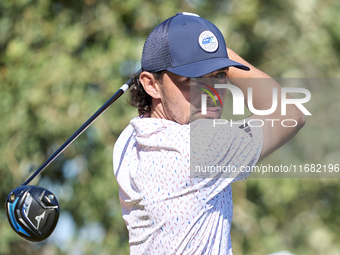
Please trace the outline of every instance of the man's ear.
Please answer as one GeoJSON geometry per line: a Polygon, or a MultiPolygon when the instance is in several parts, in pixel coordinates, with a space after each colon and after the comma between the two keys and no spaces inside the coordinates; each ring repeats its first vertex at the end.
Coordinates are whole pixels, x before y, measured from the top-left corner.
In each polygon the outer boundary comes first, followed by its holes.
{"type": "Polygon", "coordinates": [[[139,79],[144,89],[151,97],[155,99],[159,99],[161,98],[160,89],[160,85],[158,81],[154,76],[153,74],[149,72],[143,71],[140,75],[139,79]]]}

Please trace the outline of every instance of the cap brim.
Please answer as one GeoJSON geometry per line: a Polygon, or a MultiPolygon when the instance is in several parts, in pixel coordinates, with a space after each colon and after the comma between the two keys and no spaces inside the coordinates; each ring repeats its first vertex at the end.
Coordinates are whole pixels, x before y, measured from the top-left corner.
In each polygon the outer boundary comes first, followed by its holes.
{"type": "Polygon", "coordinates": [[[229,67],[235,67],[249,72],[250,68],[235,61],[231,60],[227,58],[212,58],[214,59],[209,59],[205,60],[176,67],[165,69],[167,70],[178,75],[192,78],[201,77],[212,72],[229,67]]]}

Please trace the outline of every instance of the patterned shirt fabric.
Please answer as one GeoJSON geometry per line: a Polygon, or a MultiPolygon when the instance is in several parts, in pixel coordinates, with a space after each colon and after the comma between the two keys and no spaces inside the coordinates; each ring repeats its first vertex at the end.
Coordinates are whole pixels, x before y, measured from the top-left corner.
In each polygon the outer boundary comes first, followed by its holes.
{"type": "Polygon", "coordinates": [[[261,153],[263,141],[262,129],[250,127],[242,124],[212,126],[212,120],[197,120],[187,125],[183,125],[164,119],[135,117],[118,138],[114,148],[114,171],[119,187],[119,194],[123,218],[126,223],[129,234],[130,254],[232,254],[230,231],[233,209],[231,186],[232,182],[246,179],[250,173],[240,171],[241,166],[252,166],[256,164],[261,153]],[[207,170],[203,166],[218,166],[231,166],[238,170],[233,172],[214,172],[207,176],[196,177],[197,172],[207,170]]]}

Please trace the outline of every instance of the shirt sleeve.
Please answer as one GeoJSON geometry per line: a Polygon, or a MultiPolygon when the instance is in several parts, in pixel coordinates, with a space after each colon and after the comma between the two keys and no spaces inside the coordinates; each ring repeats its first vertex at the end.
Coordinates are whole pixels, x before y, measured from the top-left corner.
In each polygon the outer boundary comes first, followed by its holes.
{"type": "Polygon", "coordinates": [[[246,179],[250,175],[252,166],[256,165],[259,159],[262,150],[263,142],[263,136],[261,124],[255,120],[247,119],[235,122],[217,122],[214,120],[201,120],[191,123],[190,130],[190,139],[191,177],[218,178],[228,178],[230,182],[246,179]]]}

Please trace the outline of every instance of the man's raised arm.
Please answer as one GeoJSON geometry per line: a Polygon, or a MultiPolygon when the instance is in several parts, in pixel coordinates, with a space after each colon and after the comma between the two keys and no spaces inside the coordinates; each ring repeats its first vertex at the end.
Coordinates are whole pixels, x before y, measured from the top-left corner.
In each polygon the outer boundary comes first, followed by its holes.
{"type": "MultiPolygon", "coordinates": [[[[249,67],[250,71],[245,72],[245,71],[232,67],[229,68],[228,76],[231,82],[235,85],[240,88],[245,96],[245,102],[248,103],[248,87],[252,87],[252,104],[256,110],[267,110],[271,108],[273,101],[273,88],[277,88],[278,93],[277,100],[277,107],[275,111],[268,115],[251,115],[250,118],[262,120],[264,124],[262,127],[263,128],[264,140],[263,149],[260,157],[260,161],[293,138],[305,123],[305,116],[299,109],[299,108],[292,104],[288,104],[286,107],[286,115],[281,115],[281,86],[273,79],[265,73],[256,68],[240,57],[233,51],[227,48],[229,57],[231,59],[249,67]],[[288,125],[282,126],[281,122],[286,119],[291,119],[295,120],[297,124],[293,127],[288,127],[288,125]]],[[[287,98],[291,98],[288,95],[287,98]]]]}

